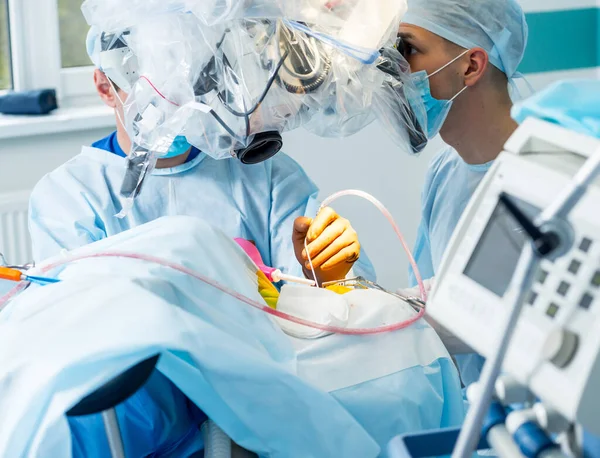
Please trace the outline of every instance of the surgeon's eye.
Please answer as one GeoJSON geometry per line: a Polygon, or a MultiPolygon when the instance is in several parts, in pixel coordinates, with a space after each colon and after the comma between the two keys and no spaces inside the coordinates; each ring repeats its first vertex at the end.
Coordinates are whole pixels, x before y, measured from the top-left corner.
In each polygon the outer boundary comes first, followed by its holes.
{"type": "Polygon", "coordinates": [[[407,58],[416,52],[416,49],[407,41],[402,37],[398,37],[395,46],[399,53],[405,58],[407,58]]]}

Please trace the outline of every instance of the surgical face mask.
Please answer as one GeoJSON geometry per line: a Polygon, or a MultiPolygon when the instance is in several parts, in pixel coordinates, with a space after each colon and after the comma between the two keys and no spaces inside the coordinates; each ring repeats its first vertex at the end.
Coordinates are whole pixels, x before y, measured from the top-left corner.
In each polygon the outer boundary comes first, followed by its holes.
{"type": "Polygon", "coordinates": [[[191,147],[191,144],[189,144],[184,136],[177,136],[174,140],[171,146],[166,154],[159,156],[159,159],[164,159],[176,157],[186,153],[191,147]]]}
{"type": "MultiPolygon", "coordinates": [[[[429,140],[438,134],[443,124],[446,119],[451,108],[454,100],[467,89],[467,85],[453,97],[449,100],[438,100],[431,95],[431,90],[429,80],[431,77],[439,73],[465,55],[470,50],[467,50],[436,71],[429,75],[424,71],[415,72],[411,76],[420,96],[421,100],[425,107],[427,120],[419,119],[420,124],[427,127],[427,135],[429,140]]],[[[417,117],[421,110],[414,110],[417,117]]]]}
{"type": "MultiPolygon", "coordinates": [[[[188,143],[185,136],[176,136],[172,144],[167,152],[163,155],[159,156],[159,159],[164,159],[176,157],[186,153],[190,149],[192,145],[188,143]]],[[[111,79],[108,78],[109,83],[113,90],[118,102],[124,111],[125,104],[118,92],[111,79]]],[[[116,114],[119,122],[125,129],[125,124],[119,111],[117,110],[116,114]]]]}

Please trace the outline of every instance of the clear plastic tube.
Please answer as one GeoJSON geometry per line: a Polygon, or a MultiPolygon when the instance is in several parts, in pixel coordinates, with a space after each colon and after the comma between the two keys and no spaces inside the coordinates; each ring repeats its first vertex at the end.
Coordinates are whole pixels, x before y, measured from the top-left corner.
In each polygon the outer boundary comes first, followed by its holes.
{"type": "Polygon", "coordinates": [[[232,441],[212,420],[208,420],[202,425],[201,429],[204,439],[205,447],[204,456],[208,458],[232,458],[232,441]]]}
{"type": "Polygon", "coordinates": [[[407,244],[403,235],[390,213],[381,202],[371,195],[363,191],[357,190],[345,190],[333,194],[324,200],[321,205],[320,210],[342,197],[347,196],[355,196],[360,197],[370,202],[381,211],[381,212],[392,226],[402,245],[406,253],[417,280],[420,292],[421,298],[423,302],[427,302],[427,293],[420,272],[410,249],[407,244]]]}
{"type": "Polygon", "coordinates": [[[27,281],[23,281],[16,284],[16,286],[12,288],[9,292],[2,296],[0,296],[0,312],[8,302],[25,289],[31,283],[27,281]]]}
{"type": "MultiPolygon", "coordinates": [[[[164,266],[188,275],[201,281],[244,303],[273,316],[298,324],[326,332],[347,335],[373,335],[396,331],[408,327],[416,322],[424,316],[425,309],[421,309],[412,319],[399,323],[373,328],[355,328],[351,329],[334,326],[325,325],[307,320],[272,309],[265,304],[256,301],[223,285],[218,282],[184,266],[150,255],[122,252],[107,252],[87,255],[72,256],[46,265],[39,266],[36,271],[42,273],[46,273],[60,266],[82,260],[97,258],[125,258],[141,260],[164,266]]],[[[6,303],[28,284],[21,283],[0,300],[0,312],[6,303]]]]}
{"type": "MultiPolygon", "coordinates": [[[[193,270],[175,263],[152,256],[134,253],[108,252],[72,257],[39,267],[36,272],[45,273],[57,267],[84,259],[97,258],[128,258],[141,260],[161,265],[186,274],[207,284],[251,306],[271,315],[291,322],[327,332],[349,335],[370,335],[396,331],[407,327],[413,324],[425,315],[425,308],[421,309],[414,317],[406,321],[390,325],[373,328],[360,328],[350,329],[320,324],[278,311],[245,296],[193,270]]],[[[413,256],[403,236],[391,214],[380,201],[366,192],[358,190],[345,190],[333,194],[324,200],[320,209],[328,206],[339,198],[352,195],[366,199],[379,209],[392,226],[402,245],[408,257],[417,279],[422,301],[426,302],[427,296],[423,281],[413,256]]],[[[0,298],[0,312],[9,300],[27,287],[28,282],[21,282],[7,294],[0,298]]],[[[311,261],[311,269],[316,282],[316,276],[311,261]]]]}

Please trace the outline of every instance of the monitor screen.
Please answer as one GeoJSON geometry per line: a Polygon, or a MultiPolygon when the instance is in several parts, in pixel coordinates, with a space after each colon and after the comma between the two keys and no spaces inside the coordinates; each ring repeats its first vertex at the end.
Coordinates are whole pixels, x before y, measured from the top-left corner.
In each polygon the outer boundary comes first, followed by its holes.
{"type": "MultiPolygon", "coordinates": [[[[499,202],[492,214],[478,242],[464,271],[465,275],[498,296],[503,297],[509,286],[518,263],[519,259],[528,237],[519,224],[506,209],[504,205],[499,202]]],[[[521,211],[531,218],[535,218],[541,211],[536,207],[515,197],[510,196],[521,211]]]]}

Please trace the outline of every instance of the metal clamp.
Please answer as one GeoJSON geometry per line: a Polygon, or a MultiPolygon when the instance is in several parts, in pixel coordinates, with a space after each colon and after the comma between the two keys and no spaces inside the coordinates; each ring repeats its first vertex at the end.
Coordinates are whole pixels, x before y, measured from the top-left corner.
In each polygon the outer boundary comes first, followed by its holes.
{"type": "Polygon", "coordinates": [[[3,267],[19,270],[24,272],[34,267],[34,263],[27,264],[21,265],[12,265],[8,264],[2,252],[0,252],[0,266],[3,267]]]}
{"type": "Polygon", "coordinates": [[[357,289],[374,289],[386,293],[407,303],[417,311],[419,311],[425,307],[425,302],[419,298],[411,296],[407,297],[398,294],[394,292],[389,291],[380,285],[361,276],[352,278],[328,282],[321,284],[324,287],[337,285],[357,289]]]}

